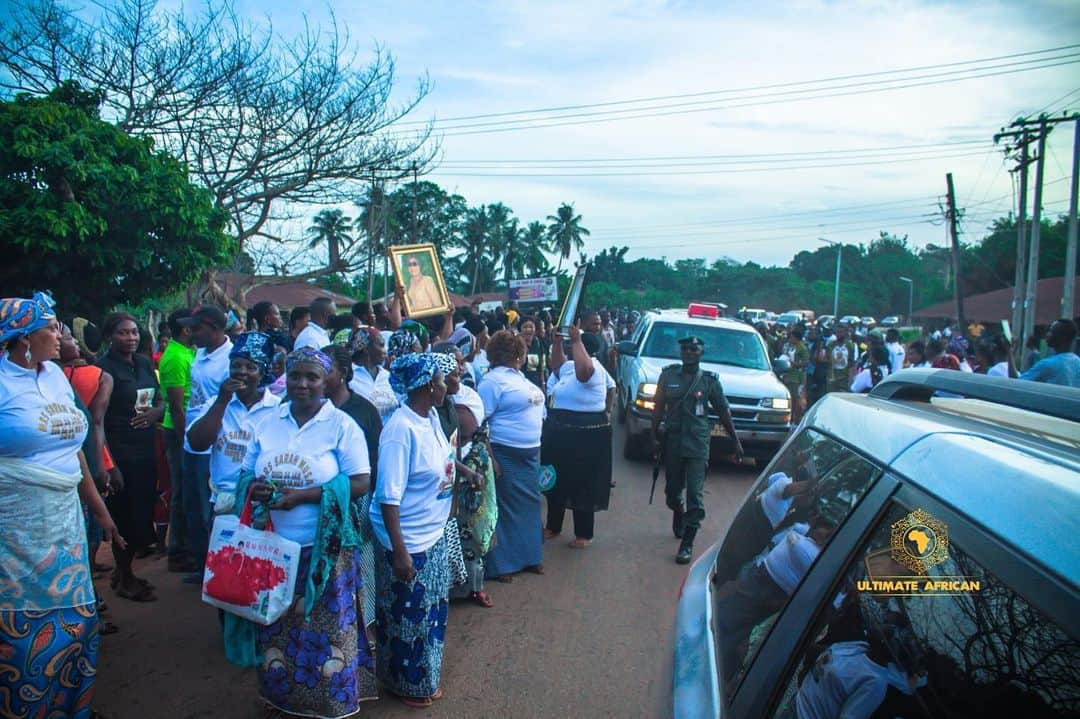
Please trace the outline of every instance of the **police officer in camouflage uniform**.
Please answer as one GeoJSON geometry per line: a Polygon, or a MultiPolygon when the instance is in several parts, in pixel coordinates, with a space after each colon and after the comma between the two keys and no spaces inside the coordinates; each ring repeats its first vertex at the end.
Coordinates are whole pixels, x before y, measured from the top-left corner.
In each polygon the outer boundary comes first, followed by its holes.
{"type": "Polygon", "coordinates": [[[682,363],[666,366],[658,379],[652,425],[654,443],[665,459],[665,491],[667,506],[673,510],[673,533],[682,540],[675,561],[681,564],[690,563],[694,538],[705,516],[704,485],[709,458],[710,441],[713,424],[709,413],[717,415],[723,428],[734,441],[736,458],[742,458],[743,451],[736,434],[725,395],[718,376],[699,367],[704,351],[704,341],[695,335],[679,339],[682,363]],[[684,487],[686,492],[686,507],[685,512],[682,497],[684,487]]]}

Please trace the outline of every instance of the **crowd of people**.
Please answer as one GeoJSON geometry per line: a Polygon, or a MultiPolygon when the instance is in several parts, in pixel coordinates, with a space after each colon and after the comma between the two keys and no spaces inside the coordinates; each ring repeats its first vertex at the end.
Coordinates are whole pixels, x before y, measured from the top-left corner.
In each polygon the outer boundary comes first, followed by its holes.
{"type": "MultiPolygon", "coordinates": [[[[0,633],[7,706],[17,716],[90,716],[100,635],[116,631],[93,577],[106,577],[117,600],[155,602],[156,587],[137,573],[137,559],[159,553],[180,582],[203,585],[214,577],[210,539],[217,517],[232,515],[301,547],[292,605],[265,627],[228,612],[221,617],[225,657],[256,670],[259,697],[276,711],[294,716],[347,717],[382,690],[412,707],[429,707],[442,696],[442,657],[451,598],[487,609],[495,604],[488,582],[544,573],[544,543],[562,536],[567,509],[573,516],[571,548],[586,550],[596,537],[596,513],[608,508],[613,483],[611,455],[615,344],[632,333],[638,314],[585,311],[574,325],[556,333],[550,314],[523,315],[515,306],[482,314],[474,308],[422,319],[402,318],[400,294],[385,305],[360,302],[344,313],[327,297],[284,315],[273,302],[259,302],[244,317],[210,304],[173,310],[159,327],[156,341],[131,313],[113,312],[98,323],[60,314],[49,294],[0,300],[0,520],[0,633]],[[102,544],[110,547],[113,565],[103,561],[102,544]]],[[[897,330],[856,336],[849,326],[794,325],[772,348],[792,397],[794,418],[828,391],[864,392],[903,367],[933,367],[1079,386],[1080,360],[1075,353],[1076,325],[1059,319],[1047,330],[1045,358],[1029,346],[1018,369],[1006,338],[989,335],[971,343],[947,327],[904,345],[897,330]]],[[[674,530],[688,549],[702,512],[685,471],[689,505],[670,495],[674,530]]],[[[681,370],[692,382],[702,340],[686,337],[681,370]]],[[[709,401],[725,409],[719,382],[709,401]]]]}
{"type": "Polygon", "coordinates": [[[777,372],[792,396],[792,422],[797,423],[805,409],[829,392],[867,393],[885,377],[906,368],[948,369],[991,376],[1017,378],[1076,387],[1080,385],[1080,360],[1075,351],[1077,328],[1072,320],[1058,319],[1048,327],[1044,337],[1033,336],[1020,356],[1020,367],[1014,359],[1014,346],[1003,334],[985,332],[971,341],[947,324],[905,344],[898,328],[866,331],[843,322],[821,326],[813,323],[797,323],[778,333],[759,326],[774,356],[784,360],[777,372]],[[1040,350],[1041,343],[1045,343],[1045,358],[1040,350]]]}
{"type": "Polygon", "coordinates": [[[343,314],[328,297],[284,315],[274,303],[258,303],[245,318],[209,303],[171,311],[155,338],[131,313],[113,312],[98,323],[60,314],[49,294],[0,300],[0,420],[8,430],[0,441],[0,519],[5,527],[0,554],[0,641],[6,665],[27,670],[5,680],[14,715],[90,716],[100,634],[116,631],[94,578],[106,576],[116,600],[154,602],[158,589],[138,573],[138,558],[161,555],[178,580],[214,591],[216,571],[233,555],[210,548],[216,518],[230,515],[301,547],[292,604],[269,625],[256,624],[233,613],[220,613],[224,655],[233,663],[256,668],[258,696],[275,711],[294,716],[343,717],[382,691],[413,707],[428,707],[442,696],[441,667],[450,599],[492,608],[491,581],[509,582],[522,573],[544,574],[544,543],[561,535],[566,509],[574,515],[572,548],[585,549],[595,540],[595,513],[607,509],[612,486],[610,417],[615,384],[610,371],[616,337],[609,317],[586,311],[575,325],[556,334],[549,314],[523,315],[516,307],[483,314],[471,309],[420,319],[402,318],[400,295],[385,305],[358,303],[343,314]],[[56,683],[29,668],[45,661],[68,680],[56,683]],[[104,558],[103,543],[111,549],[112,566],[104,558]],[[541,491],[550,496],[545,518],[541,491]],[[591,452],[581,458],[583,437],[591,452]]]}

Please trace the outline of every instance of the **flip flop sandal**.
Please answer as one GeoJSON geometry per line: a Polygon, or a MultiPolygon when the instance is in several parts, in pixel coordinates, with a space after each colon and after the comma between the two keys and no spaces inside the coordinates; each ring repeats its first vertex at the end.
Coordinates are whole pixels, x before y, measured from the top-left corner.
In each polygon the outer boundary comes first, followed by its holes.
{"type": "Polygon", "coordinates": [[[470,592],[469,599],[478,605],[485,608],[490,608],[494,606],[494,604],[491,598],[487,593],[480,591],[470,592]]]}
{"type": "Polygon", "coordinates": [[[582,549],[586,548],[591,545],[592,541],[593,540],[589,539],[575,538],[574,540],[568,543],[568,547],[576,549],[582,549]]]}
{"type": "Polygon", "coordinates": [[[544,527],[543,533],[543,537],[545,541],[553,539],[557,537],[562,533],[558,532],[554,532],[544,527]]]}
{"type": "Polygon", "coordinates": [[[119,627],[110,621],[106,620],[102,620],[99,625],[99,629],[98,631],[99,635],[108,635],[116,633],[119,631],[119,627]]]}

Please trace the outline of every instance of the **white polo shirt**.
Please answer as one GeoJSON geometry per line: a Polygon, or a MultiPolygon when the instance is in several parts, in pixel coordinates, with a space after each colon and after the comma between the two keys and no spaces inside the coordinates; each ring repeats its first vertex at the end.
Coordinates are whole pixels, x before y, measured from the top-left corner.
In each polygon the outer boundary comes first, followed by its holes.
{"type": "Polygon", "coordinates": [[[380,370],[377,377],[373,378],[367,368],[359,365],[353,365],[354,375],[349,384],[350,390],[372,403],[378,409],[381,419],[386,420],[399,407],[399,399],[389,383],[389,371],[385,369],[380,370]]]}
{"type": "Polygon", "coordinates": [[[378,481],[371,505],[370,518],[377,538],[384,548],[393,549],[382,513],[382,504],[398,506],[402,536],[409,554],[424,552],[441,538],[450,512],[456,474],[453,443],[447,439],[441,428],[437,413],[432,409],[426,418],[418,414],[405,404],[394,413],[380,435],[378,481]]]}
{"type": "Polygon", "coordinates": [[[313,322],[309,322],[297,337],[294,343],[294,350],[300,349],[304,347],[309,347],[320,351],[325,347],[332,344],[331,338],[326,330],[313,322]]]}
{"type": "Polygon", "coordinates": [[[68,475],[80,472],[78,454],[89,430],[85,416],[75,403],[74,393],[62,369],[52,362],[46,362],[38,369],[25,369],[11,362],[6,352],[0,355],[0,428],[0,456],[20,459],[38,464],[68,475]]]}
{"type": "MultiPolygon", "coordinates": [[[[213,496],[220,492],[233,492],[245,457],[253,439],[254,426],[265,417],[273,413],[282,400],[267,388],[263,392],[263,397],[249,409],[235,395],[226,406],[219,433],[211,448],[210,479],[213,496]]],[[[216,400],[210,400],[187,414],[187,431],[210,410],[216,400]]]]}
{"type": "MultiPolygon", "coordinates": [[[[325,484],[339,474],[357,475],[370,473],[370,463],[364,433],[353,419],[333,406],[333,402],[325,401],[316,415],[300,428],[291,414],[291,402],[283,402],[254,425],[254,436],[243,462],[243,469],[253,471],[256,477],[290,488],[305,489],[325,484]]],[[[277,533],[304,546],[312,545],[320,511],[319,503],[298,505],[291,510],[271,510],[271,516],[277,533]]]]}
{"type": "MultiPolygon", "coordinates": [[[[208,352],[206,348],[198,348],[191,369],[191,388],[187,410],[192,411],[209,401],[215,400],[222,384],[229,377],[230,362],[229,355],[233,347],[232,341],[226,338],[225,342],[214,350],[208,352]]],[[[195,453],[185,439],[184,450],[193,454],[210,454],[210,450],[195,453]]]]}
{"type": "Polygon", "coordinates": [[[768,487],[759,497],[760,504],[766,517],[774,529],[783,521],[794,501],[793,497],[783,497],[784,490],[794,481],[786,473],[776,472],[768,478],[768,487]]]}
{"type": "Polygon", "coordinates": [[[540,442],[544,412],[544,394],[519,371],[501,365],[489,371],[478,388],[489,422],[491,443],[516,448],[527,449],[540,446],[540,442]]]}
{"type": "Polygon", "coordinates": [[[903,345],[897,341],[886,345],[890,360],[890,373],[894,374],[900,371],[904,366],[906,351],[903,345]]]}
{"type": "Polygon", "coordinates": [[[550,376],[548,382],[548,391],[552,398],[551,408],[582,412],[603,412],[606,408],[606,392],[616,386],[614,381],[598,359],[591,358],[594,371],[589,380],[583,383],[577,379],[574,360],[568,360],[559,368],[558,373],[550,376]]]}

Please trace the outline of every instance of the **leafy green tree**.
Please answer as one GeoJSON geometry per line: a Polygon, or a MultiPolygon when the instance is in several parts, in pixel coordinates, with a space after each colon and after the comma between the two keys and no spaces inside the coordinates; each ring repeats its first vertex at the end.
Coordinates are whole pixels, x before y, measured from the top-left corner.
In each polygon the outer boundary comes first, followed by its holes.
{"type": "Polygon", "coordinates": [[[344,215],[343,211],[339,209],[324,209],[315,215],[306,233],[311,237],[308,248],[313,249],[325,244],[328,249],[328,267],[337,270],[342,269],[342,249],[350,249],[354,242],[352,234],[353,227],[352,219],[344,215]]]}
{"type": "Polygon", "coordinates": [[[96,316],[120,304],[135,305],[149,297],[168,294],[192,283],[202,270],[228,262],[238,248],[222,231],[228,221],[227,213],[216,207],[209,192],[192,184],[184,167],[166,152],[155,150],[151,140],[131,136],[98,117],[99,96],[84,91],[73,83],[64,83],[45,97],[20,96],[0,104],[0,233],[8,250],[0,269],[0,284],[7,296],[27,295],[35,289],[51,289],[61,309],[96,316]]]}
{"type": "Polygon", "coordinates": [[[550,274],[552,269],[545,254],[546,240],[546,228],[541,222],[532,221],[520,232],[519,241],[522,257],[521,266],[528,275],[536,277],[550,274]]]}
{"type": "Polygon", "coordinates": [[[558,209],[555,215],[547,215],[550,250],[559,256],[558,266],[556,272],[560,272],[563,261],[569,259],[572,251],[582,252],[584,245],[583,236],[590,236],[590,231],[581,225],[582,215],[575,215],[573,204],[563,203],[558,209]]]}

